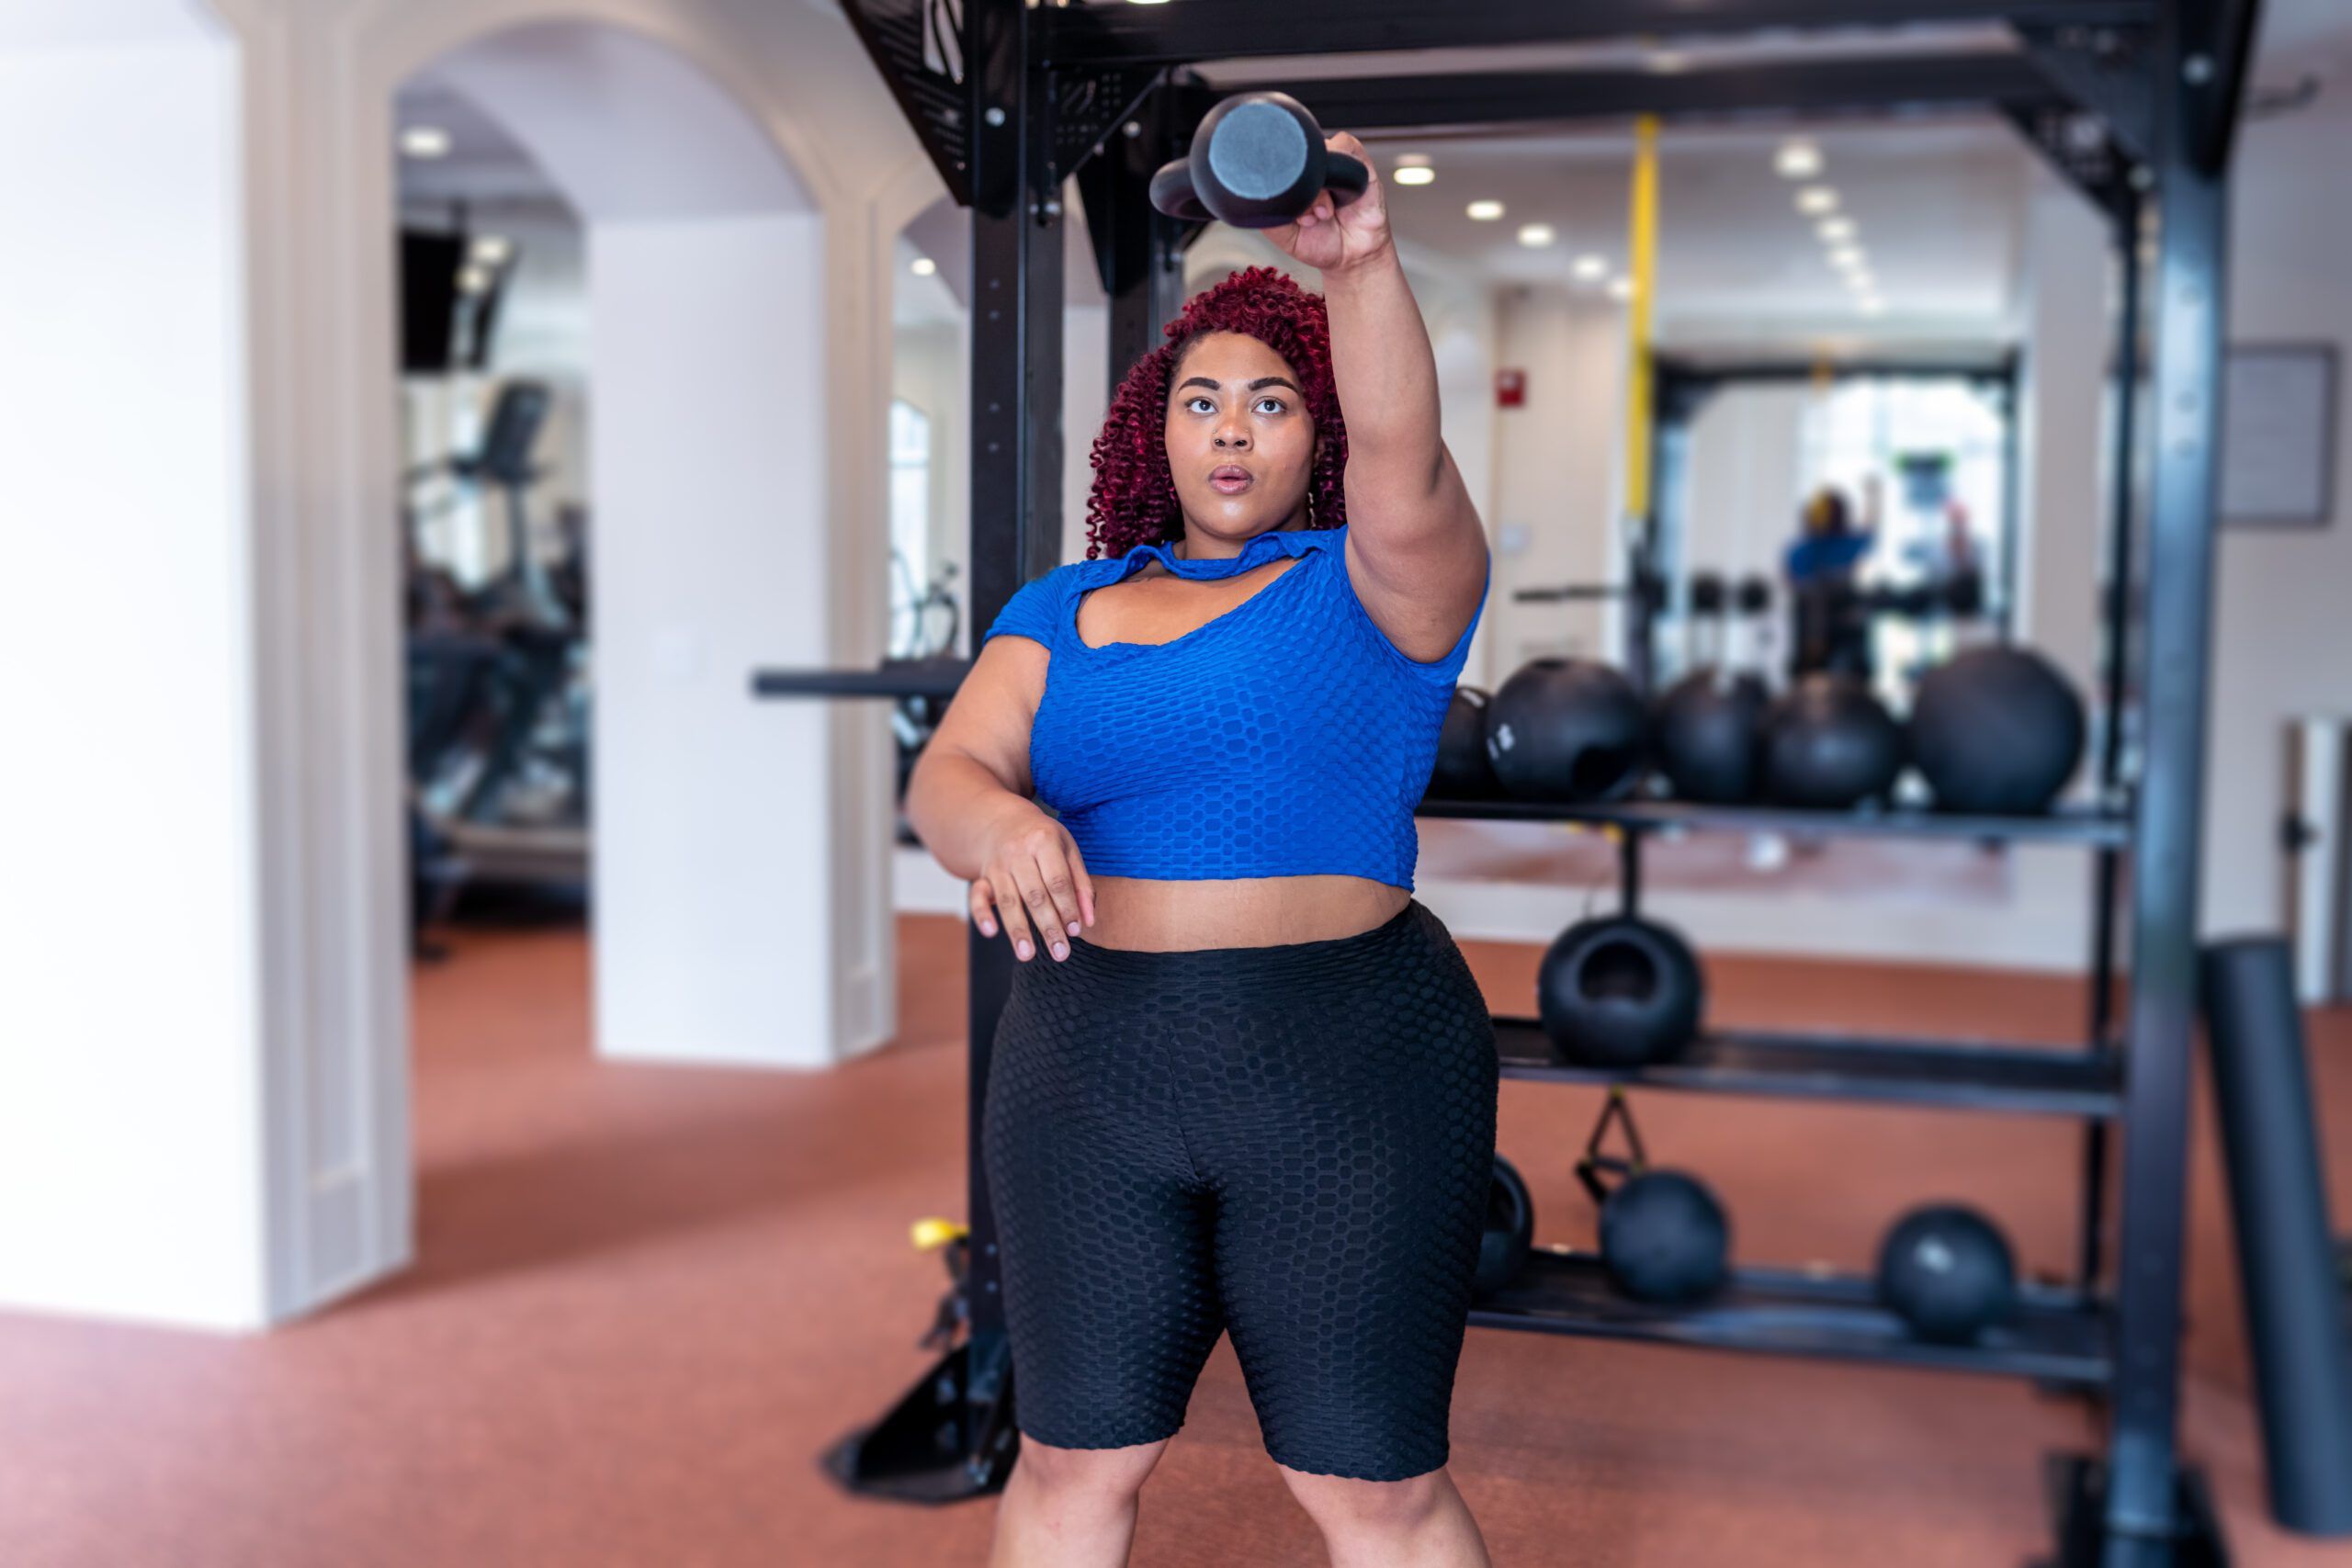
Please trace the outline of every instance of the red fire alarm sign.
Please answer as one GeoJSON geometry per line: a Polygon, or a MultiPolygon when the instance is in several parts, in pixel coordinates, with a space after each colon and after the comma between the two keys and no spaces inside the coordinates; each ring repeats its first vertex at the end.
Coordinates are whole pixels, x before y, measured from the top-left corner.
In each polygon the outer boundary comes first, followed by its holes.
{"type": "Polygon", "coordinates": [[[1525,373],[1522,369],[1506,368],[1497,370],[1495,378],[1498,406],[1507,408],[1521,406],[1524,402],[1525,373]]]}

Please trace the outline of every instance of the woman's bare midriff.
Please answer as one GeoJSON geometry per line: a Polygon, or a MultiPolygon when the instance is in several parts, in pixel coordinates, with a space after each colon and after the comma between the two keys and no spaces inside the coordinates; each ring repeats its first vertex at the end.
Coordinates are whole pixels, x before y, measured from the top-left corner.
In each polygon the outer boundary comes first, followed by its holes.
{"type": "Polygon", "coordinates": [[[1082,939],[1100,947],[1146,951],[1182,951],[1224,947],[1264,946],[1342,938],[1375,929],[1398,914],[1412,897],[1408,890],[1361,877],[1335,874],[1202,881],[1093,876],[1097,923],[1084,931],[1082,939]]]}

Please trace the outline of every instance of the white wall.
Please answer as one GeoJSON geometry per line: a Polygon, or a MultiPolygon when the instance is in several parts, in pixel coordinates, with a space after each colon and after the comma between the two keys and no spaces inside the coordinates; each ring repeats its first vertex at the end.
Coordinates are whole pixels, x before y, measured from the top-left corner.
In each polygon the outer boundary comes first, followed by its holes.
{"type": "Polygon", "coordinates": [[[1515,604],[1510,596],[1517,589],[1623,581],[1619,519],[1624,422],[1624,312],[1618,305],[1556,287],[1521,284],[1502,290],[1497,305],[1496,367],[1526,372],[1523,405],[1495,411],[1490,534],[1498,540],[1495,586],[1487,613],[1494,622],[1487,684],[1498,683],[1530,659],[1558,654],[1618,660],[1623,650],[1612,640],[1613,621],[1596,602],[1515,604]]]}
{"type": "Polygon", "coordinates": [[[8,470],[0,532],[10,604],[0,619],[0,697],[14,759],[0,773],[0,1303],[14,1307],[243,1326],[260,1322],[265,1272],[256,995],[259,976],[251,581],[245,521],[249,490],[238,56],[185,13],[114,6],[107,41],[46,48],[19,35],[0,50],[0,196],[12,218],[0,262],[0,438],[8,470]]]}
{"type": "MultiPolygon", "coordinates": [[[[2352,389],[2338,379],[2335,513],[2324,531],[2223,530],[2219,552],[2204,869],[2204,921],[2210,932],[2279,928],[2285,919],[2283,871],[2275,829],[2285,800],[2283,727],[2298,714],[2352,714],[2352,618],[2345,611],[2352,583],[2352,389]]],[[[2233,195],[2229,336],[2233,341],[2320,342],[2336,348],[2339,378],[2352,374],[2352,287],[2346,286],[2344,258],[2352,253],[2352,202],[2346,202],[2343,155],[2352,135],[2352,105],[2338,84],[2308,113],[2246,125],[2240,135],[2233,195]]]]}

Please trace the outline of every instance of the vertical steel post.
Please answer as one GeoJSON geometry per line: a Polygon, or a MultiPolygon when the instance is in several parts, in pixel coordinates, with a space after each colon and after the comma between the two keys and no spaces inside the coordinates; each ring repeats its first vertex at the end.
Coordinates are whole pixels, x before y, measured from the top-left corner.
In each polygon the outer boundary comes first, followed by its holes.
{"type": "MultiPolygon", "coordinates": [[[[2141,305],[2140,204],[2134,199],[2116,220],[2120,264],[2114,373],[2115,393],[2106,592],[2102,604],[2105,641],[2101,673],[2102,736],[2096,774],[2100,805],[2111,801],[2120,777],[2122,705],[2130,661],[2129,607],[2133,562],[2134,485],[2137,438],[2136,413],[2141,305]]],[[[2112,1058],[2116,931],[2115,909],[2121,864],[2117,850],[2103,845],[2096,852],[2093,872],[2093,924],[2087,1035],[2090,1049],[2112,1058]]],[[[2105,1262],[2109,1131],[2104,1121],[2093,1121],[2086,1130],[2078,1283],[2086,1291],[2095,1288],[2105,1262]]]]}
{"type": "Polygon", "coordinates": [[[2109,1564],[2171,1561],[2163,1541],[2176,1525],[2177,1389],[2190,1055],[2195,1018],[2201,820],[2225,279],[2225,181],[2221,170],[2199,161],[2199,131],[2222,85],[2199,41],[2213,35],[2214,0],[2170,0],[2160,12],[2153,85],[2161,248],[2154,287],[2154,476],[2145,605],[2144,729],[2132,879],[2132,964],[2116,1304],[2115,1382],[2105,1520],[2109,1564]]]}
{"type": "MultiPolygon", "coordinates": [[[[1053,95],[1030,46],[1032,12],[1023,0],[966,0],[972,130],[971,431],[970,550],[974,644],[1020,585],[1055,566],[1060,554],[1062,249],[1059,183],[1051,176],[1053,95]]],[[[967,1153],[970,1247],[966,1286],[971,1338],[969,1404],[977,1431],[1000,1396],[1005,1353],[1001,1262],[983,1158],[983,1116],[995,1029],[1011,987],[1012,958],[1004,937],[985,938],[969,930],[967,1153]]]]}
{"type": "Polygon", "coordinates": [[[1148,183],[1154,166],[1173,152],[1168,130],[1170,87],[1164,85],[1145,102],[1132,121],[1134,135],[1117,128],[1100,154],[1109,167],[1108,197],[1114,237],[1109,248],[1112,276],[1104,279],[1110,303],[1106,371],[1109,389],[1114,395],[1131,366],[1162,340],[1162,328],[1182,305],[1182,259],[1179,223],[1150,206],[1148,183]]]}

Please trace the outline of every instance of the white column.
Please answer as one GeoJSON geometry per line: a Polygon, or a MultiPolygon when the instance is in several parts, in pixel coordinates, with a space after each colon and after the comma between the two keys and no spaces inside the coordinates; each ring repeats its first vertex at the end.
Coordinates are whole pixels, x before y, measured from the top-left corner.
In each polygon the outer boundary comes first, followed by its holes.
{"type": "Polygon", "coordinates": [[[0,50],[0,186],[10,238],[0,249],[1,577],[10,587],[0,626],[0,695],[10,759],[0,778],[0,1305],[233,1328],[265,1316],[257,1000],[259,953],[247,418],[239,51],[188,10],[30,6],[11,16],[0,50]],[[73,24],[109,24],[62,41],[35,38],[44,8],[73,24]]]}
{"type": "Polygon", "coordinates": [[[820,322],[807,305],[824,290],[822,220],[809,214],[593,224],[590,233],[594,406],[591,433],[594,581],[596,1021],[599,1054],[628,1057],[815,1066],[834,1060],[832,930],[809,915],[830,906],[825,704],[752,701],[747,680],[754,666],[830,663],[825,480],[828,388],[820,322]]]}

